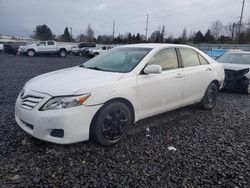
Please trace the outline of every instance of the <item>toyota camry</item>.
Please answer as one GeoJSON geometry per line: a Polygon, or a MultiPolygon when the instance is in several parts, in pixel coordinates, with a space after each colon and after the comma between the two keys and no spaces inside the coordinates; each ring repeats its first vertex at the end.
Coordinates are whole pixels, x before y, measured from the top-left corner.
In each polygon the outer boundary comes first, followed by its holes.
{"type": "Polygon", "coordinates": [[[110,146],[120,141],[126,134],[130,126],[139,120],[185,106],[197,103],[200,108],[208,110],[213,108],[216,102],[218,91],[223,85],[224,77],[224,70],[222,64],[218,63],[201,51],[195,48],[183,45],[163,44],[137,44],[117,47],[78,66],[57,71],[41,75],[32,79],[25,84],[17,99],[15,107],[15,118],[18,125],[25,131],[36,138],[47,141],[60,144],[66,144],[89,140],[90,139],[104,146],[110,146]]]}

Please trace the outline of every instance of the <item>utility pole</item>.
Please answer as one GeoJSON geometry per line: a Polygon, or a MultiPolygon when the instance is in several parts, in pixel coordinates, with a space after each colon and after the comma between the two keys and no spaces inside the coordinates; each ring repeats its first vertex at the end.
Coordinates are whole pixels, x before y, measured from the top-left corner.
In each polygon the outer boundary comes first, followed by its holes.
{"type": "Polygon", "coordinates": [[[148,25],[149,19],[149,15],[147,13],[146,18],[146,42],[148,39],[148,25]]]}
{"type": "Polygon", "coordinates": [[[72,32],[72,27],[70,27],[71,36],[73,39],[72,32]]]}
{"type": "Polygon", "coordinates": [[[242,3],[241,15],[240,18],[239,25],[238,38],[238,40],[241,32],[242,22],[244,10],[245,0],[243,0],[242,3]]]}
{"type": "Polygon", "coordinates": [[[112,31],[113,37],[113,41],[114,43],[115,31],[115,21],[113,21],[113,33],[112,31]]]}
{"type": "Polygon", "coordinates": [[[232,38],[233,41],[234,39],[235,27],[235,23],[233,23],[232,34],[231,38],[232,38]]]}

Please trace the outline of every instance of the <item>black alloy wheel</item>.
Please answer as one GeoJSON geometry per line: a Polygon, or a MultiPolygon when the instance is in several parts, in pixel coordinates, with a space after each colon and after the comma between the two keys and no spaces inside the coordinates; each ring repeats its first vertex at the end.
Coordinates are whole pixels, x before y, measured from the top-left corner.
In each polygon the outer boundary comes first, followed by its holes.
{"type": "Polygon", "coordinates": [[[119,101],[116,101],[109,104],[104,105],[101,109],[97,114],[92,123],[90,131],[90,135],[93,140],[98,143],[104,146],[110,146],[115,144],[119,142],[126,134],[129,127],[132,123],[131,113],[130,110],[127,105],[119,101]]]}

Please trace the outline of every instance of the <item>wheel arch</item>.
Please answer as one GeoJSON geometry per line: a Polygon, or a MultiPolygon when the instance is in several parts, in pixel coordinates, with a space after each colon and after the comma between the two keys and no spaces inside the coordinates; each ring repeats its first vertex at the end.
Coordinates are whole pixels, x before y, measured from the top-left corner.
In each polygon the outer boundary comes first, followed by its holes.
{"type": "Polygon", "coordinates": [[[29,50],[33,50],[36,54],[37,52],[34,48],[30,48],[26,50],[26,54],[29,50]]]}
{"type": "Polygon", "coordinates": [[[61,48],[60,47],[59,52],[62,50],[66,51],[67,52],[66,48],[61,48]]]}
{"type": "Polygon", "coordinates": [[[134,125],[135,121],[135,110],[133,104],[127,99],[119,97],[115,98],[109,100],[105,102],[102,106],[95,114],[91,121],[89,135],[91,139],[92,135],[92,131],[93,131],[92,129],[93,125],[95,122],[95,121],[102,110],[104,108],[109,104],[111,104],[113,102],[121,102],[126,105],[129,109],[131,113],[132,118],[132,122],[134,125]]]}
{"type": "Polygon", "coordinates": [[[210,83],[214,83],[218,88],[219,90],[220,88],[220,82],[219,81],[215,79],[216,80],[214,80],[210,83]]]}

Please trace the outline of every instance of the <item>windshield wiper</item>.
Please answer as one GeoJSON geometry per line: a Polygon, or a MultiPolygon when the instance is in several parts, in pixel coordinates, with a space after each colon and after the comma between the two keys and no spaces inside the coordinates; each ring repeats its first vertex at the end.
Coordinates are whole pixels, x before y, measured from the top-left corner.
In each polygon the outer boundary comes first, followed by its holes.
{"type": "Polygon", "coordinates": [[[103,69],[98,67],[84,67],[86,68],[96,70],[105,71],[107,71],[103,69]]]}
{"type": "Polygon", "coordinates": [[[83,65],[79,65],[79,67],[85,68],[86,67],[82,64],[83,65]]]}

